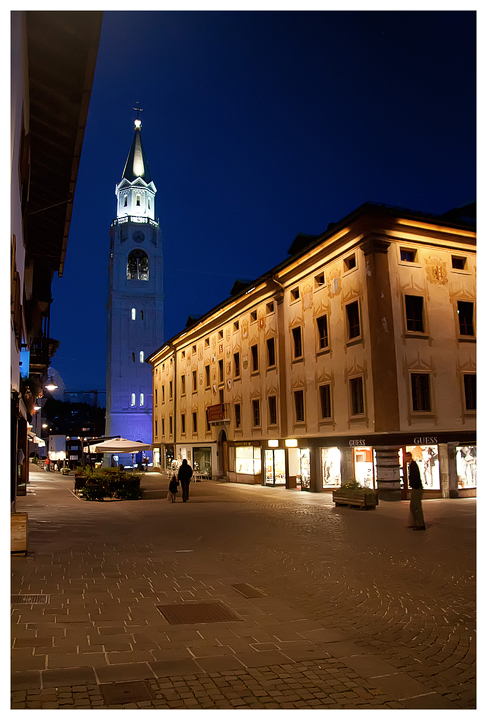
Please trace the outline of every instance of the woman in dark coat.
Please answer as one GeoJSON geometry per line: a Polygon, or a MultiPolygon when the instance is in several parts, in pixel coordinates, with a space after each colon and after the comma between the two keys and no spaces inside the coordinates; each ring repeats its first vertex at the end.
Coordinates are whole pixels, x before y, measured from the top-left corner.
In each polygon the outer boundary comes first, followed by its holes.
{"type": "Polygon", "coordinates": [[[182,497],[184,503],[189,499],[189,486],[193,471],[191,467],[188,463],[184,458],[178,472],[178,480],[181,484],[182,490],[182,497]]]}

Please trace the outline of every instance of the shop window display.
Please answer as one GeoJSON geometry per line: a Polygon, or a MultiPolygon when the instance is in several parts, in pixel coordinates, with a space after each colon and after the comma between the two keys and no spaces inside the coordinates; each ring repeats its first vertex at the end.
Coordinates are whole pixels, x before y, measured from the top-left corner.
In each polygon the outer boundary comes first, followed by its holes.
{"type": "Polygon", "coordinates": [[[354,458],[355,480],[365,487],[375,489],[373,457],[373,449],[370,447],[362,447],[360,448],[354,448],[354,458]]]}
{"type": "Polygon", "coordinates": [[[477,484],[476,475],[477,471],[476,450],[476,446],[458,446],[456,449],[456,464],[458,480],[458,488],[476,488],[477,484]]]}
{"type": "Polygon", "coordinates": [[[302,488],[309,489],[310,487],[310,449],[300,449],[299,455],[300,469],[300,483],[302,488]]]}
{"type": "MultiPolygon", "coordinates": [[[[411,452],[413,458],[418,464],[421,476],[422,483],[425,490],[441,490],[438,450],[438,445],[422,446],[406,446],[406,452],[411,452]]],[[[401,466],[403,463],[402,451],[401,453],[401,466]]]]}
{"type": "Polygon", "coordinates": [[[265,452],[265,464],[266,472],[265,481],[267,485],[286,485],[285,462],[285,451],[282,449],[272,450],[268,448],[265,452]]]}
{"type": "Polygon", "coordinates": [[[322,448],[322,466],[323,488],[329,488],[336,487],[341,485],[341,471],[340,469],[341,453],[338,447],[331,447],[329,448],[322,448]]]}
{"type": "Polygon", "coordinates": [[[260,448],[249,446],[236,447],[236,453],[235,457],[236,465],[236,472],[243,474],[256,475],[261,472],[261,455],[260,448]]]}

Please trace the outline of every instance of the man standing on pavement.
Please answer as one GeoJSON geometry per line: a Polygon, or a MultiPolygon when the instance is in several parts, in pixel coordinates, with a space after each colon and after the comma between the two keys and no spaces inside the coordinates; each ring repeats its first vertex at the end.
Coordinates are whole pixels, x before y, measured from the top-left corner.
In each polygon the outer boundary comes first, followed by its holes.
{"type": "Polygon", "coordinates": [[[415,530],[426,530],[422,507],[423,488],[419,468],[417,464],[413,459],[411,452],[407,452],[405,456],[409,467],[410,507],[410,526],[415,530]]]}
{"type": "Polygon", "coordinates": [[[181,484],[182,490],[182,499],[185,503],[189,498],[189,486],[193,471],[191,467],[188,463],[184,458],[178,472],[178,480],[181,484]]]}

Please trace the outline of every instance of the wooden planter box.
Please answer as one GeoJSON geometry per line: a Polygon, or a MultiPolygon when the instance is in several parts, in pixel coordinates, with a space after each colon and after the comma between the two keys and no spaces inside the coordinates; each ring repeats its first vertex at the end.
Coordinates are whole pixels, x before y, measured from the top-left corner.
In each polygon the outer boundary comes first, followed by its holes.
{"type": "Polygon", "coordinates": [[[352,494],[342,493],[339,491],[333,491],[333,500],[336,506],[343,505],[354,507],[358,507],[362,509],[375,509],[378,504],[378,497],[377,493],[365,493],[357,492],[352,494]]]}
{"type": "Polygon", "coordinates": [[[19,513],[11,513],[11,553],[23,553],[27,556],[28,548],[28,513],[19,512],[19,513]]]}

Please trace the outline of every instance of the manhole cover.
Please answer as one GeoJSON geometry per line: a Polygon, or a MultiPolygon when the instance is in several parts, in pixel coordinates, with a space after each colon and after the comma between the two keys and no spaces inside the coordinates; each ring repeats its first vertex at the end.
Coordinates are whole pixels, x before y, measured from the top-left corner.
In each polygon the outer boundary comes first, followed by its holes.
{"type": "Polygon", "coordinates": [[[178,605],[165,605],[157,606],[158,609],[170,624],[181,624],[210,623],[241,620],[235,613],[222,603],[189,603],[178,605]]]}
{"type": "Polygon", "coordinates": [[[256,588],[251,585],[246,583],[238,584],[231,585],[235,590],[247,598],[252,598],[263,597],[266,595],[256,588]]]}
{"type": "Polygon", "coordinates": [[[142,681],[136,681],[134,682],[125,682],[105,684],[100,684],[100,689],[107,705],[132,703],[155,699],[146,682],[142,681]]]}
{"type": "Polygon", "coordinates": [[[11,596],[11,604],[47,604],[49,600],[49,595],[37,594],[22,594],[11,596]]]}

